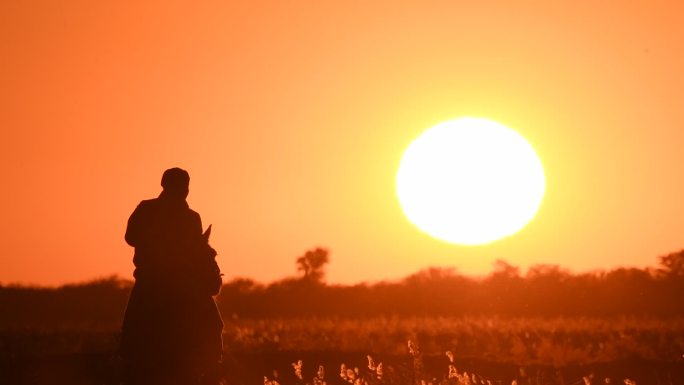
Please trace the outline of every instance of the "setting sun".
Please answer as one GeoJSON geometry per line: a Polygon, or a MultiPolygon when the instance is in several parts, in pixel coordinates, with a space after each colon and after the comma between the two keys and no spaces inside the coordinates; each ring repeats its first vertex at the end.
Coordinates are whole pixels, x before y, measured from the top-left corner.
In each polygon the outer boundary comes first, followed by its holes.
{"type": "Polygon", "coordinates": [[[426,131],[410,145],[403,155],[397,176],[397,193],[402,207],[408,219],[423,231],[436,238],[456,244],[475,245],[491,242],[516,233],[534,217],[540,205],[545,189],[545,179],[541,162],[531,145],[517,132],[490,120],[473,118],[462,118],[440,124],[426,131]]]}

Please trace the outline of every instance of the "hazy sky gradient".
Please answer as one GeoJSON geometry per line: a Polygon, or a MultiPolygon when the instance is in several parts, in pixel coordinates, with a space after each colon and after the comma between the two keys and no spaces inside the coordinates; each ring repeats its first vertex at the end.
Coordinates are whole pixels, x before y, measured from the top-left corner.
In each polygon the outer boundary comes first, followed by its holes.
{"type": "Polygon", "coordinates": [[[681,5],[670,2],[528,2],[480,1],[429,2],[189,2],[9,1],[0,3],[0,160],[3,169],[0,282],[55,284],[115,274],[132,277],[132,250],[123,240],[126,220],[139,201],[158,195],[162,170],[179,165],[191,174],[190,205],[202,215],[204,225],[214,224],[212,239],[227,277],[247,276],[264,282],[295,274],[294,258],[316,245],[330,248],[329,281],[345,283],[399,278],[428,266],[452,266],[469,275],[486,273],[497,258],[524,267],[538,263],[557,264],[575,271],[656,264],[656,256],[684,248],[684,182],[682,176],[684,133],[684,28],[681,5]],[[427,127],[458,116],[488,117],[514,128],[532,143],[545,165],[547,193],[536,219],[516,236],[485,246],[465,247],[446,244],[418,231],[401,213],[393,181],[403,149],[427,127]]]}

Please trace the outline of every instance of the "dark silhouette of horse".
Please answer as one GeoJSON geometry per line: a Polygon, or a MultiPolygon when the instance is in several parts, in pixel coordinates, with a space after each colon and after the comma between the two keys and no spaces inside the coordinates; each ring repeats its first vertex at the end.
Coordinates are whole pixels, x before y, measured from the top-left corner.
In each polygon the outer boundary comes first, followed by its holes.
{"type": "Polygon", "coordinates": [[[219,380],[219,365],[221,360],[222,344],[221,335],[223,324],[213,298],[219,292],[221,285],[221,274],[215,259],[217,253],[208,243],[211,226],[203,234],[200,215],[189,208],[185,200],[189,190],[189,174],[178,167],[166,171],[162,178],[163,191],[158,198],[142,201],[129,218],[125,239],[134,248],[135,284],[131,292],[123,323],[120,353],[126,365],[125,384],[131,385],[144,384],[148,385],[163,384],[217,384],[219,380]]]}

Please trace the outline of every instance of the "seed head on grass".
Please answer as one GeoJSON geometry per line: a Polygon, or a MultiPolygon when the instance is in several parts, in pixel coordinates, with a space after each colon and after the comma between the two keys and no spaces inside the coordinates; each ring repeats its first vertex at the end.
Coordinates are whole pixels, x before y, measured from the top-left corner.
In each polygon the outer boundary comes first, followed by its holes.
{"type": "Polygon", "coordinates": [[[343,363],[340,367],[340,377],[345,381],[351,384],[358,385],[364,383],[359,375],[359,368],[352,369],[347,367],[347,365],[343,363]]]}
{"type": "Polygon", "coordinates": [[[372,371],[375,371],[377,367],[374,360],[373,359],[370,355],[367,355],[368,364],[368,368],[372,371]]]}
{"type": "Polygon", "coordinates": [[[302,367],[303,369],[303,362],[301,359],[296,362],[297,363],[292,363],[293,368],[296,376],[299,380],[303,380],[302,367]]]}
{"type": "Polygon", "coordinates": [[[413,341],[409,340],[408,339],[408,344],[409,352],[412,356],[416,357],[416,356],[421,354],[419,347],[413,341]]]}
{"type": "Polygon", "coordinates": [[[384,372],[383,363],[381,362],[377,365],[376,370],[376,376],[378,380],[382,380],[383,378],[384,372]]]}
{"type": "Polygon", "coordinates": [[[383,381],[384,370],[382,362],[376,364],[375,360],[369,355],[367,355],[368,365],[369,372],[368,372],[367,376],[372,379],[377,380],[381,382],[383,381]]]}
{"type": "Polygon", "coordinates": [[[325,374],[324,367],[321,365],[319,365],[317,372],[314,378],[313,379],[313,385],[327,385],[326,381],[324,380],[325,374]]]}
{"type": "Polygon", "coordinates": [[[452,364],[450,364],[448,368],[448,374],[447,378],[450,379],[458,379],[459,377],[459,375],[456,367],[452,364]]]}
{"type": "Polygon", "coordinates": [[[474,383],[471,381],[471,377],[469,373],[468,372],[464,372],[461,376],[460,380],[462,384],[466,385],[470,385],[474,383]]]}
{"type": "Polygon", "coordinates": [[[418,345],[412,341],[408,339],[408,344],[409,352],[413,358],[413,364],[414,384],[421,385],[421,382],[426,378],[425,374],[425,370],[422,353],[418,345]]]}

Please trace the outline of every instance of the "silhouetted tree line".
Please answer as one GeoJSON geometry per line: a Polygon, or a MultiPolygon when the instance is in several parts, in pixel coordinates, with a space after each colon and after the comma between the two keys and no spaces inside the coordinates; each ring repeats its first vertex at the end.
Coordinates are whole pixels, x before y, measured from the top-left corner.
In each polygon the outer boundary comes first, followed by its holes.
{"type": "Polygon", "coordinates": [[[13,285],[9,286],[0,286],[0,330],[40,329],[48,327],[52,328],[100,330],[115,330],[119,328],[127,302],[129,293],[132,287],[132,282],[113,277],[109,277],[86,283],[65,285],[57,288],[31,287],[13,285]]]}
{"type": "Polygon", "coordinates": [[[313,265],[313,271],[299,267],[305,273],[299,278],[290,278],[266,285],[247,279],[237,279],[225,284],[218,299],[223,316],[252,317],[344,316],[358,317],[384,315],[412,316],[417,315],[436,316],[483,315],[521,316],[586,316],[599,317],[621,315],[684,316],[684,254],[684,250],[660,257],[658,268],[618,268],[610,271],[573,274],[554,265],[540,265],[532,267],[523,275],[518,268],[502,261],[497,261],[493,272],[485,278],[476,279],[458,274],[452,269],[430,268],[412,275],[398,282],[385,282],[347,286],[325,284],[323,268],[329,260],[326,249],[316,249],[297,260],[298,265],[302,266],[301,259],[308,256],[319,263],[313,265]]]}
{"type": "MultiPolygon", "coordinates": [[[[295,261],[301,275],[266,284],[243,278],[233,280],[224,284],[217,302],[224,318],[240,317],[255,318],[316,316],[361,317],[387,315],[410,316],[444,316],[485,315],[554,317],[559,316],[581,316],[598,317],[622,315],[665,316],[684,316],[684,250],[660,257],[658,268],[620,268],[605,272],[573,274],[556,266],[542,265],[532,267],[523,275],[518,268],[500,260],[490,275],[477,279],[458,274],[452,269],[430,268],[412,275],[400,281],[346,286],[325,284],[324,266],[330,261],[327,249],[318,248],[308,252],[295,261]]],[[[0,330],[49,327],[101,329],[119,328],[132,282],[110,277],[87,283],[51,288],[0,285],[0,330]]]]}

